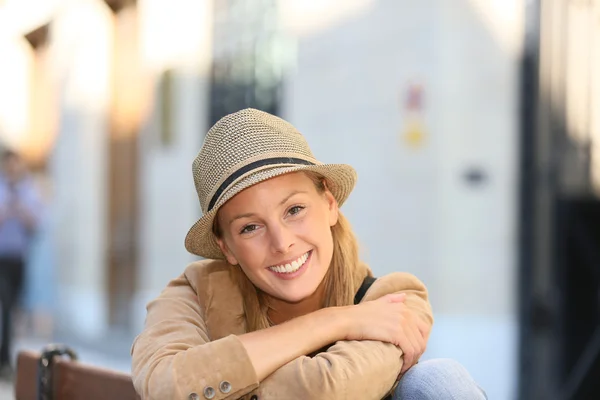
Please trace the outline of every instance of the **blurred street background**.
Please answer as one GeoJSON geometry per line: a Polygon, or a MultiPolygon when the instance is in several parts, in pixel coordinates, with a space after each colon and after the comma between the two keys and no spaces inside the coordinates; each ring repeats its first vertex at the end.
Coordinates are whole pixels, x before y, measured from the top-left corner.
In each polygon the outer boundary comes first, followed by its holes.
{"type": "MultiPolygon", "coordinates": [[[[39,350],[48,342],[71,344],[84,362],[129,371],[129,346],[143,326],[146,304],[194,258],[183,249],[184,235],[201,214],[191,177],[191,164],[209,127],[223,115],[250,106],[283,116],[304,133],[318,160],[352,164],[359,173],[358,185],[344,208],[360,239],[363,257],[378,276],[404,270],[417,275],[429,288],[436,321],[425,358],[448,357],[463,363],[492,399],[599,399],[600,391],[600,217],[600,0],[0,0],[0,146],[21,155],[40,198],[37,227],[27,254],[23,291],[15,317],[13,358],[19,349],[39,350]]],[[[0,398],[12,399],[10,383],[1,383],[0,398]]]]}

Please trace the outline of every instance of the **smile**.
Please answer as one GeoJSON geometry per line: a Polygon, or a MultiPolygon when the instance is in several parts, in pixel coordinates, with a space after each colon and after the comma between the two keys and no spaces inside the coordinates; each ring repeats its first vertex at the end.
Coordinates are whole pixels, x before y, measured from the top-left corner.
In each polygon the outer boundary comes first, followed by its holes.
{"type": "Polygon", "coordinates": [[[281,273],[292,273],[298,271],[306,262],[311,252],[309,251],[290,263],[274,266],[268,267],[268,269],[274,272],[281,273]]]}

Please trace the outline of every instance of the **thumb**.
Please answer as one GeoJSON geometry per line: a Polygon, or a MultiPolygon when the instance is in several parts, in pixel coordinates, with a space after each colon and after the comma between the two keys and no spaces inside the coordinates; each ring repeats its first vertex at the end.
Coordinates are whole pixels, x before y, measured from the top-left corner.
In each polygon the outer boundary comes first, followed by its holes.
{"type": "Polygon", "coordinates": [[[404,293],[393,293],[395,294],[390,294],[388,297],[388,301],[391,303],[395,303],[404,302],[406,297],[406,294],[404,293]]]}

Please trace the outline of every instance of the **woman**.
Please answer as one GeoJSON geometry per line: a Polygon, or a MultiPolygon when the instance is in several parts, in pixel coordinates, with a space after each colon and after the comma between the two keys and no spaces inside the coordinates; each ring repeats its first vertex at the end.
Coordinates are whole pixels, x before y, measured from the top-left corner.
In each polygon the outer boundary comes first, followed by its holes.
{"type": "Polygon", "coordinates": [[[134,386],[144,399],[381,399],[391,394],[395,399],[481,399],[486,397],[462,367],[452,361],[438,360],[415,364],[424,351],[432,324],[432,316],[425,287],[412,274],[396,273],[377,279],[366,291],[372,273],[358,258],[357,242],[348,223],[339,209],[354,187],[357,173],[348,165],[322,164],[315,159],[302,135],[289,123],[261,111],[247,109],[224,117],[211,128],[193,165],[194,181],[204,216],[188,231],[185,243],[187,250],[206,259],[192,264],[149,305],[145,328],[132,346],[134,386]]]}

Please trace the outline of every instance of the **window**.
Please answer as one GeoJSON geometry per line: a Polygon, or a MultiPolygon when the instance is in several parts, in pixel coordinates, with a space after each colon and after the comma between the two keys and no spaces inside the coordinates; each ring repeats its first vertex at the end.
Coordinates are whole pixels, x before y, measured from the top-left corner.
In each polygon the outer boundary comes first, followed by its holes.
{"type": "Polygon", "coordinates": [[[277,0],[215,0],[214,38],[210,96],[210,122],[211,126],[223,116],[247,107],[255,108],[278,115],[282,82],[282,76],[287,46],[284,36],[278,26],[277,9],[277,0]]]}

